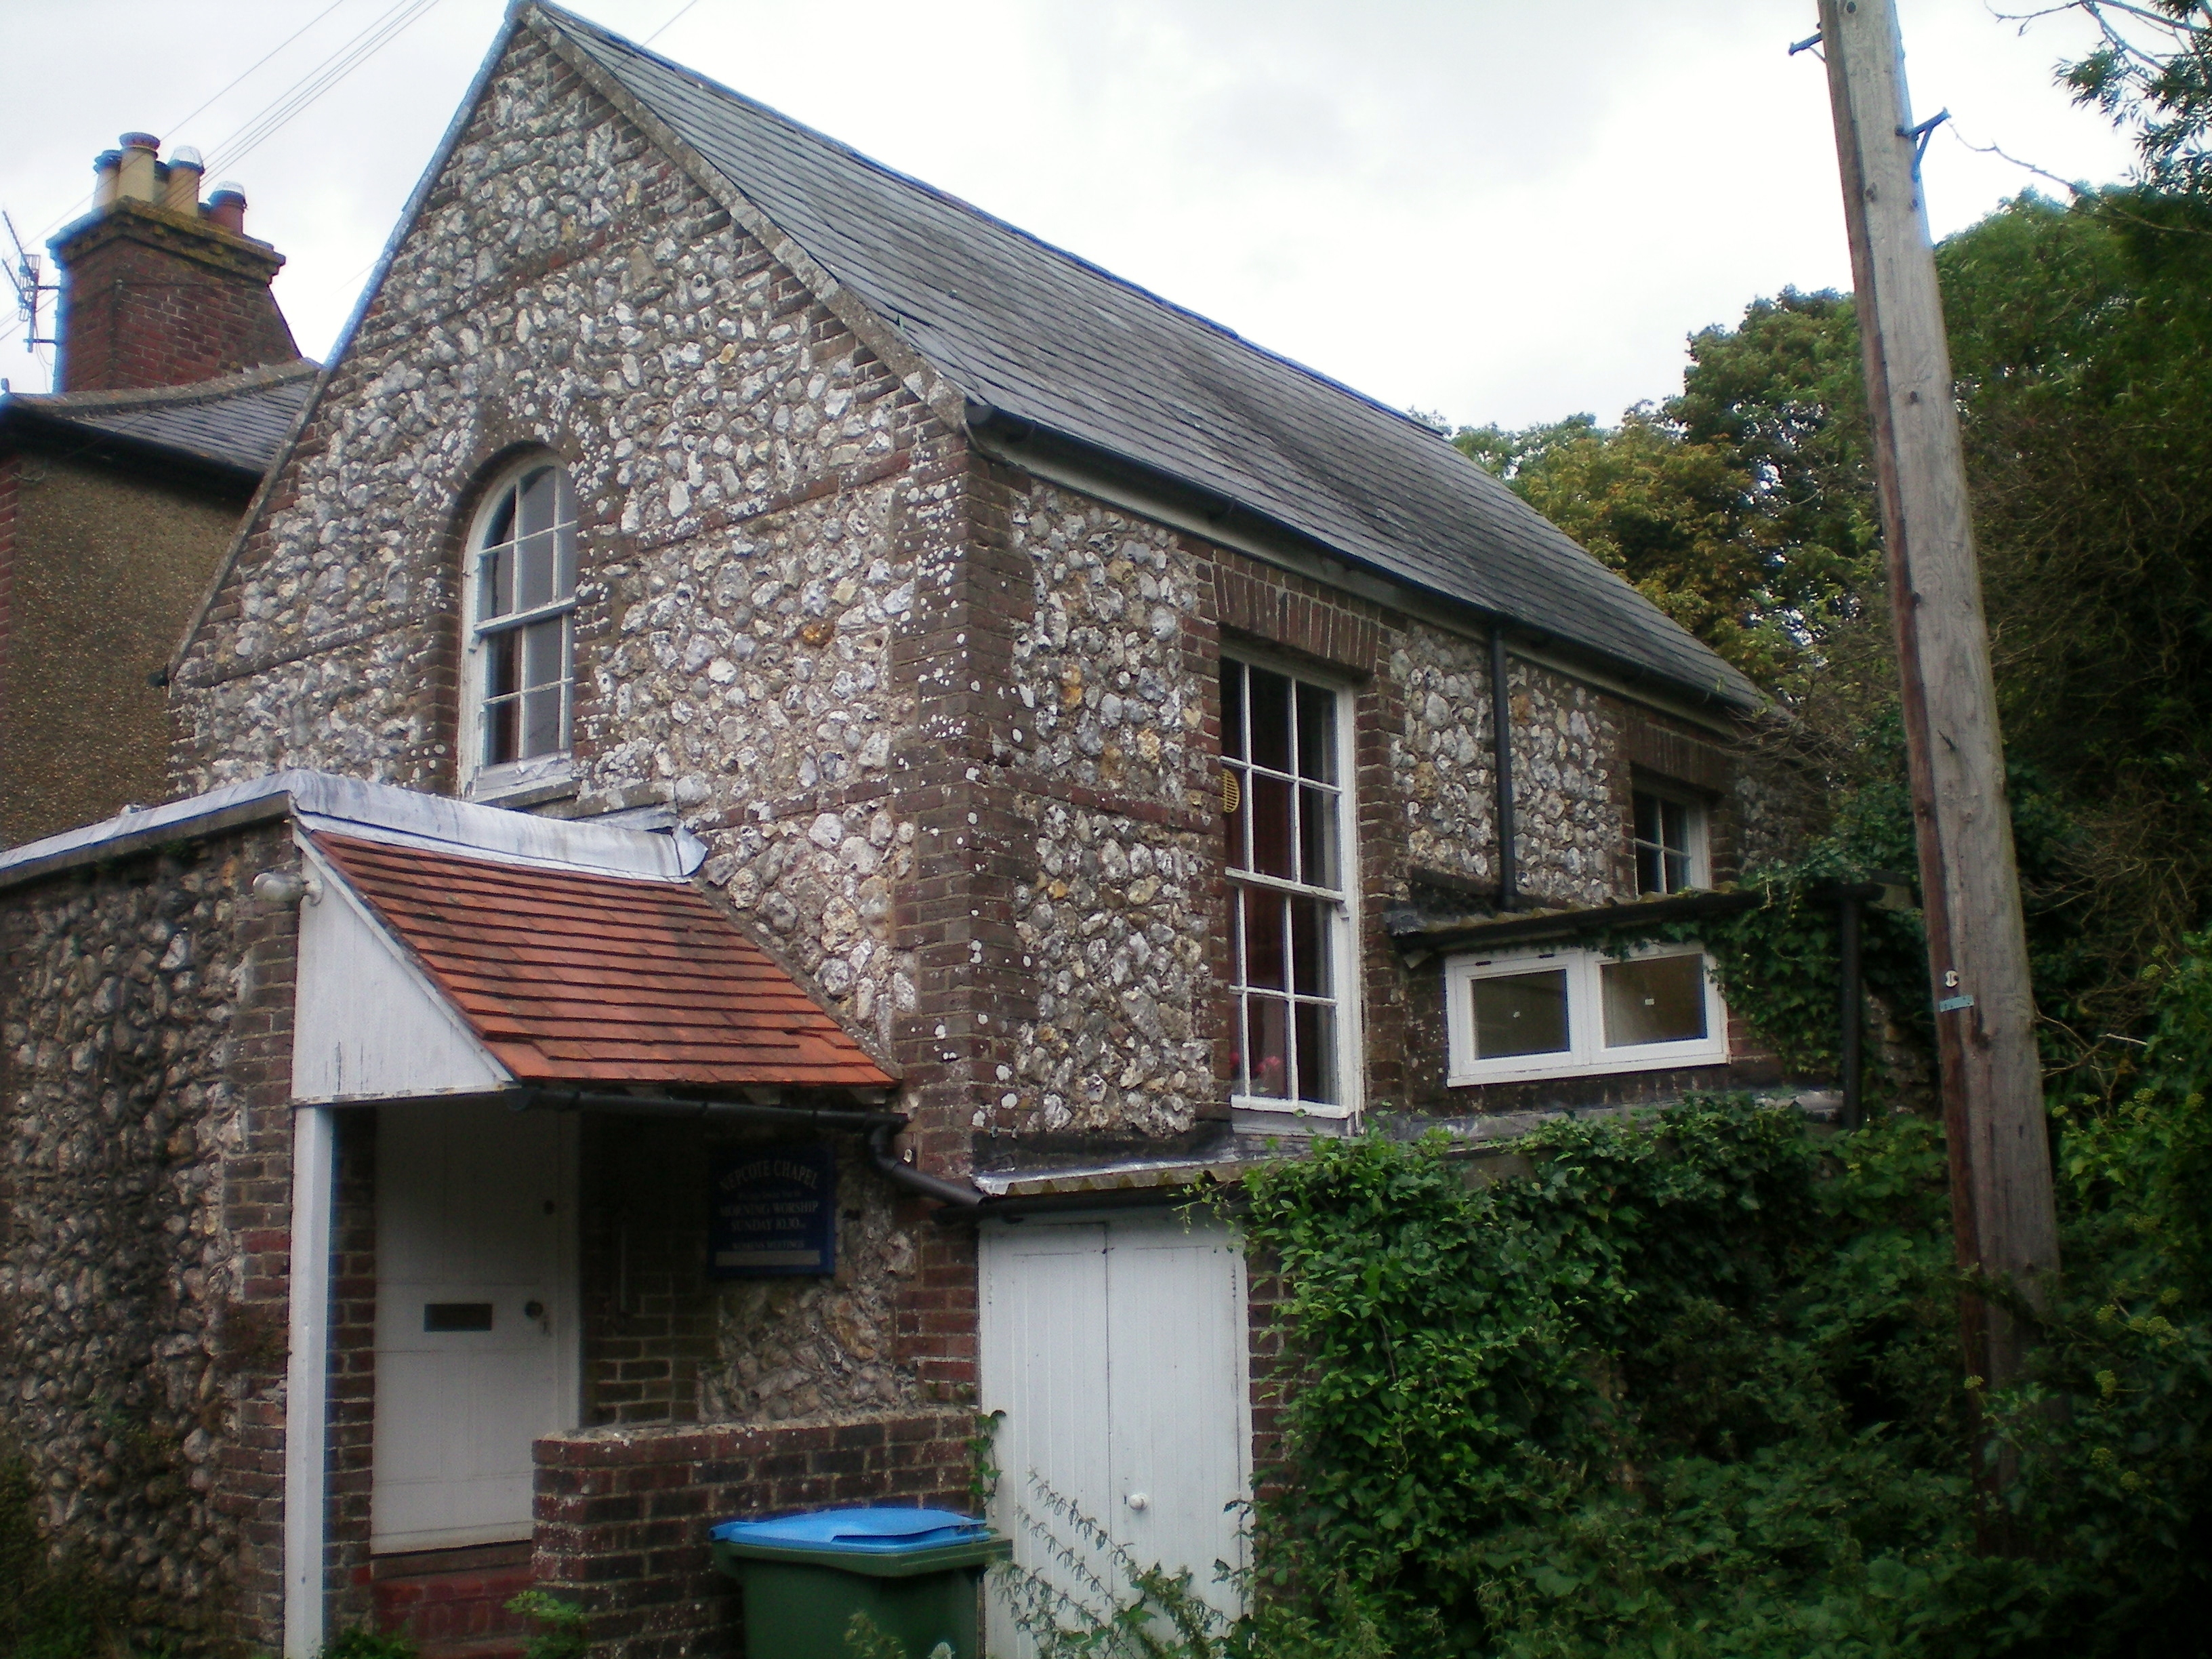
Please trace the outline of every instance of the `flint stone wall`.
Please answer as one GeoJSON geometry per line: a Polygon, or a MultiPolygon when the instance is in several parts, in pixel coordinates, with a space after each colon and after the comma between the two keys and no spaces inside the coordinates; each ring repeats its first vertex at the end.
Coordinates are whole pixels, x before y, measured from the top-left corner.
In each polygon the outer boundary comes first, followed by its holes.
{"type": "Polygon", "coordinates": [[[77,1547],[147,1624],[204,1638],[266,1631],[276,1588],[276,1525],[262,1472],[281,1435],[289,1256],[289,1124],[269,1085],[289,1064],[284,1021],[270,1012],[290,999],[292,918],[266,915],[246,894],[255,872],[297,861],[287,834],[267,829],[0,893],[0,1112],[7,1142],[0,1182],[0,1452],[23,1459],[40,1494],[35,1519],[50,1537],[77,1547]]]}

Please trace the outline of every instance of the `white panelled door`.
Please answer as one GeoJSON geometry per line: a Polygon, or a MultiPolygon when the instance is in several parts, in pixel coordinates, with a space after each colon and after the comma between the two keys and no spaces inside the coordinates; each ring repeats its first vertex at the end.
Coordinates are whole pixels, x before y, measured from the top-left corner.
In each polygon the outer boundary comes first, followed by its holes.
{"type": "MultiPolygon", "coordinates": [[[[1139,1565],[1192,1570],[1194,1585],[1226,1612],[1237,1610],[1232,1589],[1215,1578],[1216,1562],[1243,1565],[1242,1501],[1249,1495],[1250,1433],[1243,1253],[1231,1231],[1217,1222],[1151,1213],[1069,1224],[1039,1220],[985,1226],[981,1236],[982,1409],[1004,1412],[994,1449],[1000,1474],[993,1518],[1015,1538],[1015,1561],[1081,1596],[1076,1576],[1030,1528],[1030,1517],[1045,1525],[1118,1592],[1125,1586],[1101,1552],[1082,1549],[1065,1518],[1047,1512],[1036,1480],[1103,1527],[1139,1565]]],[[[1002,1597],[992,1597],[991,1651],[1002,1656],[1024,1651],[1002,1597]]]]}
{"type": "Polygon", "coordinates": [[[440,1103],[379,1108],[377,1172],[377,1299],[371,1547],[380,1553],[527,1539],[532,1528],[532,1442],[575,1424],[579,1377],[574,1287],[574,1124],[551,1113],[519,1113],[496,1103],[440,1103]]]}

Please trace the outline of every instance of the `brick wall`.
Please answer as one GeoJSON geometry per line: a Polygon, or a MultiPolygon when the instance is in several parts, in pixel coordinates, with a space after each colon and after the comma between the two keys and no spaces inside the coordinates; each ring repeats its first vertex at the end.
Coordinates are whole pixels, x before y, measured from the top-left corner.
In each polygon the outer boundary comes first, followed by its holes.
{"type": "Polygon", "coordinates": [[[720,1520],[840,1504],[913,1503],[973,1511],[969,1413],[948,1409],[764,1426],[715,1425],[686,1429],[605,1430],[541,1440],[537,1449],[535,1577],[539,1587],[590,1610],[593,1651],[610,1659],[667,1659],[742,1652],[741,1610],[734,1583],[714,1571],[708,1547],[707,1528],[720,1520]]]}
{"type": "Polygon", "coordinates": [[[267,245],[134,201],[118,201],[56,246],[62,273],[57,387],[64,392],[179,386],[261,365],[289,362],[300,355],[269,284],[285,261],[267,245]]]}

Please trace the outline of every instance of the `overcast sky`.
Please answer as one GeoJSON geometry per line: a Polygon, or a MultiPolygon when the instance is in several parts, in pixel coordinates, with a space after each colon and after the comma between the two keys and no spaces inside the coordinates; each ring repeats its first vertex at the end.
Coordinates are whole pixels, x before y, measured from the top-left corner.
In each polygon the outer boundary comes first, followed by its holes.
{"type": "MultiPolygon", "coordinates": [[[[1390,404],[1439,411],[1455,422],[1523,424],[1589,410],[1604,418],[1678,387],[1686,336],[1786,285],[1849,285],[1823,68],[1785,49],[1814,28],[1813,0],[1664,0],[1634,6],[1522,0],[581,0],[581,11],[686,64],[1390,404]]],[[[501,18],[496,0],[0,0],[0,204],[38,244],[88,206],[93,156],[131,128],[200,149],[249,196],[248,228],[289,258],[276,288],[303,351],[326,354],[501,18]],[[353,41],[368,45],[380,20],[407,26],[251,152],[229,161],[220,149],[353,41]]],[[[2051,65],[2082,39],[2070,17],[2020,29],[1979,0],[1899,0],[1916,112],[1953,112],[1927,155],[1926,184],[1937,234],[1966,225],[2036,179],[1960,142],[1993,144],[2067,179],[2106,182],[2127,168],[2125,142],[2051,85],[2051,65]]],[[[52,353],[26,354],[20,332],[0,342],[0,370],[20,391],[46,388],[52,353]]]]}

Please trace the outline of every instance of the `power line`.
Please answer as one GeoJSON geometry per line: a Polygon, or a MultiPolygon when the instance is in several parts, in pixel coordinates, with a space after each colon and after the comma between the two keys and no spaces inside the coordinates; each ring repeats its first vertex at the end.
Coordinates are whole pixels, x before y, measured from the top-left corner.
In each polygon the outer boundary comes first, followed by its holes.
{"type": "Polygon", "coordinates": [[[648,47],[698,3],[700,0],[686,0],[684,3],[657,29],[640,45],[648,47]]]}
{"type": "Polygon", "coordinates": [[[233,166],[324,95],[435,6],[440,0],[400,0],[394,5],[256,117],[216,146],[207,161],[210,173],[233,166]]]}

